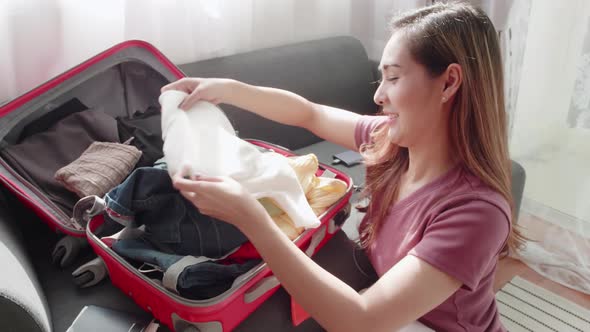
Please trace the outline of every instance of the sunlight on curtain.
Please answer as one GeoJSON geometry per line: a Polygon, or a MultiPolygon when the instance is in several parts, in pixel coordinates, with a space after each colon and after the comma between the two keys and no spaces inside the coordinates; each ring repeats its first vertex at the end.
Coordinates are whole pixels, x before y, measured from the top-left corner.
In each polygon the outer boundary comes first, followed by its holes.
{"type": "Polygon", "coordinates": [[[511,142],[511,156],[521,163],[527,172],[527,178],[521,216],[519,223],[526,228],[526,234],[534,240],[520,256],[532,268],[549,278],[575,289],[590,293],[590,124],[586,120],[590,111],[589,91],[590,53],[590,29],[588,23],[590,3],[582,0],[564,2],[547,0],[534,0],[532,4],[520,88],[513,126],[511,142]]]}
{"type": "Polygon", "coordinates": [[[0,101],[13,98],[110,47],[125,40],[138,39],[150,42],[174,62],[179,64],[219,56],[233,54],[259,48],[338,35],[350,35],[350,20],[360,14],[351,11],[351,3],[359,0],[182,0],[112,0],[90,1],[64,0],[0,0],[0,36],[4,46],[0,50],[0,74],[3,78],[0,88],[0,101]]]}
{"type": "Polygon", "coordinates": [[[0,0],[0,36],[4,46],[0,50],[0,74],[4,79],[0,85],[0,102],[17,96],[106,49],[124,40],[139,39],[151,43],[177,64],[284,44],[339,35],[352,35],[363,43],[371,60],[379,60],[383,48],[389,37],[388,21],[395,12],[414,8],[428,4],[430,0],[190,0],[96,0],[92,1],[64,0],[0,0]]]}

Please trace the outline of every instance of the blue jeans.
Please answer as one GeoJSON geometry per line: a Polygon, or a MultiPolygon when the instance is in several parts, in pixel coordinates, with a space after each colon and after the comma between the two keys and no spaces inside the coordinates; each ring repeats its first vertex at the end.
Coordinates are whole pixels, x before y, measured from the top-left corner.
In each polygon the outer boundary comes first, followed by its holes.
{"type": "Polygon", "coordinates": [[[205,256],[214,258],[221,257],[243,244],[247,239],[235,226],[202,214],[198,210],[192,203],[187,200],[173,187],[171,179],[167,171],[162,169],[150,167],[141,167],[132,172],[126,180],[106,194],[105,198],[106,208],[105,218],[115,221],[126,226],[146,226],[147,239],[162,246],[160,250],[181,255],[205,256]]]}
{"type": "MultiPolygon", "coordinates": [[[[250,260],[243,263],[237,264],[223,264],[211,261],[207,261],[181,266],[179,271],[175,275],[171,284],[163,283],[166,287],[174,290],[184,297],[195,300],[212,298],[224,292],[229,289],[236,278],[245,273],[258,264],[261,260],[250,260]]],[[[146,239],[126,239],[118,241],[113,244],[112,249],[121,256],[154,266],[159,267],[164,274],[164,279],[168,270],[187,256],[176,255],[164,253],[157,250],[146,239]]]]}

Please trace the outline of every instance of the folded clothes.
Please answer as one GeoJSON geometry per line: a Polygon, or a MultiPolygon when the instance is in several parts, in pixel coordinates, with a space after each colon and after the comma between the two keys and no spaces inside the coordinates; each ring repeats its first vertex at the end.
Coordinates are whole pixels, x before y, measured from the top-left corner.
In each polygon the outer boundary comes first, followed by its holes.
{"type": "Polygon", "coordinates": [[[202,214],[191,202],[187,200],[173,187],[171,179],[166,170],[152,167],[142,167],[133,171],[124,182],[114,188],[105,195],[105,219],[114,221],[124,226],[133,227],[145,226],[147,239],[156,243],[179,255],[188,255],[214,257],[221,257],[234,250],[248,240],[246,236],[233,225],[202,214]]]}
{"type": "Polygon", "coordinates": [[[71,114],[62,119],[45,131],[31,135],[18,144],[8,146],[0,151],[3,157],[15,170],[29,182],[40,189],[67,214],[71,214],[72,209],[79,197],[65,188],[54,178],[56,171],[74,161],[95,141],[106,142],[119,142],[118,132],[115,119],[100,109],[90,109],[71,114]]]}
{"type": "Polygon", "coordinates": [[[78,98],[74,98],[69,100],[26,125],[21,132],[18,141],[21,142],[25,139],[33,135],[44,132],[66,117],[72,114],[89,109],[78,98]]]}
{"type": "Polygon", "coordinates": [[[241,263],[231,262],[219,262],[206,257],[185,256],[163,252],[154,247],[154,245],[142,238],[117,240],[111,248],[121,256],[143,263],[155,268],[163,273],[162,283],[164,287],[189,299],[199,300],[212,298],[223,293],[231,287],[236,278],[245,273],[261,262],[259,259],[246,261],[241,263]]]}
{"type": "Polygon", "coordinates": [[[66,188],[75,193],[80,197],[84,197],[94,195],[102,197],[113,188],[121,183],[131,172],[134,168],[142,153],[136,147],[129,145],[117,143],[103,142],[93,142],[82,154],[78,159],[58,170],[55,174],[55,180],[62,184],[66,188]]]}
{"type": "Polygon", "coordinates": [[[153,107],[149,107],[146,111],[134,113],[132,117],[120,117],[116,118],[120,141],[121,143],[133,138],[130,144],[142,151],[142,155],[136,167],[151,167],[159,159],[163,157],[162,147],[163,143],[161,136],[161,121],[159,108],[153,107]]]}
{"type": "MultiPolygon", "coordinates": [[[[347,184],[343,181],[335,178],[317,177],[316,172],[318,171],[319,163],[317,157],[313,154],[306,154],[308,155],[289,157],[288,160],[289,164],[295,172],[308,201],[315,214],[319,216],[323,213],[345,195],[347,190],[347,184]]],[[[304,228],[300,227],[296,227],[290,217],[271,199],[264,199],[259,200],[277,225],[292,241],[303,232],[304,228]]]]}

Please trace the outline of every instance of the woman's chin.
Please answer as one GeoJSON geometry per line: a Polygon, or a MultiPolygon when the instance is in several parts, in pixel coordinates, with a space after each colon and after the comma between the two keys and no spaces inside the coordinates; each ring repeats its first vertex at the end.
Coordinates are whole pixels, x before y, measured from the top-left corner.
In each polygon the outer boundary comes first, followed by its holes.
{"type": "Polygon", "coordinates": [[[388,131],[388,137],[391,142],[395,144],[399,145],[399,136],[397,131],[396,128],[392,127],[390,127],[388,131]]]}

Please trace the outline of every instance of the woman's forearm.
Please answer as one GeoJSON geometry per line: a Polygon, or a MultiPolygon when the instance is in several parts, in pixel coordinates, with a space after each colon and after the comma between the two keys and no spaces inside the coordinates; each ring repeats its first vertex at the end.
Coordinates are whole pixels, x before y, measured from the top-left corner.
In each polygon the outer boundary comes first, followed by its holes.
{"type": "Polygon", "coordinates": [[[314,104],[306,99],[294,93],[279,89],[249,85],[245,83],[237,81],[231,81],[231,91],[222,102],[233,105],[257,114],[263,117],[283,124],[308,128],[314,111],[314,104]]]}
{"type": "Polygon", "coordinates": [[[282,233],[273,223],[269,216],[265,223],[252,223],[256,229],[244,231],[283,286],[294,298],[300,304],[326,329],[337,331],[357,331],[366,326],[364,321],[363,299],[357,292],[345,283],[319,266],[282,233]]]}

